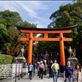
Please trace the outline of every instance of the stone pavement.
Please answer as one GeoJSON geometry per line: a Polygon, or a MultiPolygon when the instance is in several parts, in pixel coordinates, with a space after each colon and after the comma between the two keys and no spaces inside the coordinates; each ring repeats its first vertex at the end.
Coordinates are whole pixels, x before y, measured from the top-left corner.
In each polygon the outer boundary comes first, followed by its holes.
{"type": "MultiPolygon", "coordinates": [[[[27,79],[22,79],[16,82],[53,82],[53,79],[51,78],[46,78],[46,77],[42,79],[38,78],[39,77],[35,77],[31,80],[27,79]]],[[[59,77],[58,82],[64,82],[63,79],[64,78],[60,78],[59,77]]]]}
{"type": "MultiPolygon", "coordinates": [[[[15,79],[5,79],[1,81],[0,82],[48,82],[53,82],[53,79],[51,78],[44,77],[42,80],[36,76],[33,76],[35,77],[31,80],[30,80],[27,78],[23,78],[19,80],[18,79],[15,81],[15,79]]],[[[62,78],[58,78],[58,82],[64,82],[64,79],[62,78]]]]}

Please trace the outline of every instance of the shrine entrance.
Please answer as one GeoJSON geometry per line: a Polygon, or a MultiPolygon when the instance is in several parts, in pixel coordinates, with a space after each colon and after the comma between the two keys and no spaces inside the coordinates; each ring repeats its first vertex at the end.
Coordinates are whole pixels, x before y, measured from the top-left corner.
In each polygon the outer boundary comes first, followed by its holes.
{"type": "Polygon", "coordinates": [[[64,37],[64,33],[65,34],[73,33],[72,32],[71,28],[61,29],[50,29],[44,28],[46,29],[42,28],[29,28],[18,26],[17,27],[17,28],[21,33],[26,34],[26,37],[22,37],[21,36],[20,41],[23,41],[28,42],[28,49],[27,47],[28,51],[27,58],[27,62],[28,64],[32,63],[32,53],[33,41],[58,41],[60,45],[60,65],[65,66],[65,59],[64,46],[64,41],[72,41],[72,38],[70,38],[64,37]],[[43,34],[44,36],[40,38],[41,37],[37,37],[33,36],[36,34],[43,34]],[[49,34],[55,34],[53,35],[58,34],[58,37],[49,37],[49,34]]]}

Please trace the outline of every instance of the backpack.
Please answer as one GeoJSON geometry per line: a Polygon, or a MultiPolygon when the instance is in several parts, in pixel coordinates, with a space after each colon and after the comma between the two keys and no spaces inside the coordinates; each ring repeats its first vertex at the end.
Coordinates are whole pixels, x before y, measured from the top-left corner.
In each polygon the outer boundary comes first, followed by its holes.
{"type": "Polygon", "coordinates": [[[73,69],[69,67],[66,68],[68,75],[72,75],[73,73],[73,69]]]}
{"type": "Polygon", "coordinates": [[[54,66],[54,70],[56,73],[59,69],[59,65],[55,63],[54,66]]]}

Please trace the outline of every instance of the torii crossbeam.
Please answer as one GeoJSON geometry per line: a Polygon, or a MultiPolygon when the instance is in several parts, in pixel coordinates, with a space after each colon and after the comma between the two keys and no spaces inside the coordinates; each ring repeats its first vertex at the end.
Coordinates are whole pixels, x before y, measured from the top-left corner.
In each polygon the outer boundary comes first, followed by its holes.
{"type": "Polygon", "coordinates": [[[21,36],[20,41],[23,41],[28,42],[29,46],[28,44],[28,51],[27,58],[27,62],[28,64],[32,63],[32,51],[33,41],[58,41],[60,44],[60,65],[65,66],[65,59],[64,46],[64,41],[72,41],[72,38],[70,38],[64,37],[64,34],[67,34],[72,33],[72,30],[68,28],[64,29],[48,29],[44,28],[46,29],[42,28],[29,28],[18,26],[17,25],[17,29],[22,33],[30,35],[26,37],[22,37],[21,36]],[[57,39],[56,37],[51,38],[47,36],[50,34],[58,34],[58,35],[57,39]],[[44,36],[40,38],[36,37],[38,38],[34,37],[34,34],[44,34],[44,36]]]}

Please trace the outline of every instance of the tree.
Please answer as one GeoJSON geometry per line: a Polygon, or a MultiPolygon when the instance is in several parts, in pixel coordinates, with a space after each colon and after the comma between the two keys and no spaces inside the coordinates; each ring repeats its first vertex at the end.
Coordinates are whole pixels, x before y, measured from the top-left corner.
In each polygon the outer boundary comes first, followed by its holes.
{"type": "Polygon", "coordinates": [[[60,28],[70,26],[72,26],[80,23],[81,25],[81,19],[79,18],[82,14],[82,8],[81,10],[82,6],[82,2],[77,2],[79,3],[70,4],[64,5],[66,6],[62,6],[59,8],[60,9],[55,12],[51,14],[53,15],[50,16],[50,18],[52,21],[50,25],[49,26],[60,28]],[[76,16],[77,15],[79,16],[76,16]]]}
{"type": "Polygon", "coordinates": [[[36,25],[25,21],[23,22],[19,22],[19,25],[22,26],[29,28],[36,28],[38,26],[36,25]]]}
{"type": "Polygon", "coordinates": [[[82,0],[77,0],[75,1],[80,2],[82,0]]]}
{"type": "Polygon", "coordinates": [[[4,45],[7,40],[8,42],[8,32],[5,25],[1,24],[0,25],[0,50],[4,48],[4,45]]]}
{"type": "Polygon", "coordinates": [[[21,22],[22,27],[23,26],[27,26],[31,28],[35,27],[35,25],[27,22],[23,22],[23,21],[20,16],[18,12],[6,10],[7,11],[1,11],[0,14],[0,51],[5,54],[15,55],[14,54],[14,53],[18,47],[19,45],[20,47],[22,43],[18,40],[21,35],[18,31],[16,27],[16,24],[20,22],[21,22]]]}
{"type": "Polygon", "coordinates": [[[0,23],[4,24],[8,30],[9,27],[15,27],[16,23],[23,20],[21,18],[19,14],[19,13],[7,10],[5,11],[1,11],[0,14],[0,23]]]}
{"type": "Polygon", "coordinates": [[[5,53],[5,54],[13,54],[12,48],[13,49],[13,46],[12,45],[14,45],[17,41],[16,39],[17,39],[18,35],[20,34],[18,32],[16,28],[16,24],[17,22],[22,21],[21,17],[20,17],[19,13],[16,12],[10,11],[9,10],[3,11],[0,12],[0,30],[1,32],[0,32],[0,35],[1,35],[0,40],[1,40],[0,42],[1,42],[1,45],[0,45],[0,50],[2,53],[5,53]],[[11,52],[12,51],[12,52],[11,52]]]}
{"type": "Polygon", "coordinates": [[[75,28],[73,34],[69,35],[72,36],[73,40],[71,44],[73,48],[78,49],[79,47],[80,34],[79,36],[80,32],[81,30],[82,32],[82,2],[80,1],[75,2],[77,3],[69,4],[62,6],[56,11],[51,14],[50,19],[53,21],[47,26],[50,28],[60,28],[58,29],[63,28],[69,28],[67,27],[77,25],[77,28],[75,28]]]}

